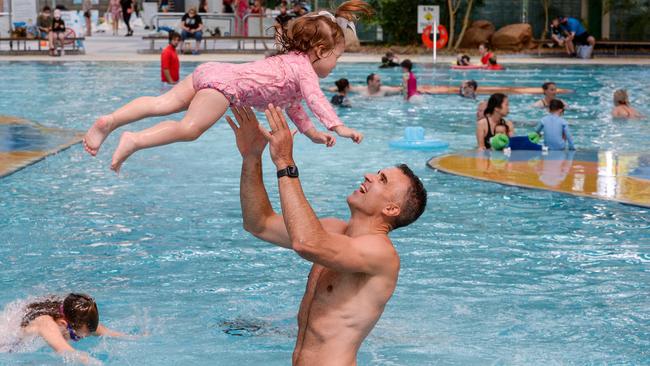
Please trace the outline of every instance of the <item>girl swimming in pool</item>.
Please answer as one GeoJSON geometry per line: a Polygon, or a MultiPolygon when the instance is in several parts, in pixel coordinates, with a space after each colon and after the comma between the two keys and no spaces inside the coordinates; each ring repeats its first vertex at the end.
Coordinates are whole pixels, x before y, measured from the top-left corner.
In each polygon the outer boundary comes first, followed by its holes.
{"type": "Polygon", "coordinates": [[[334,15],[323,11],[306,15],[291,21],[285,30],[278,30],[277,38],[282,48],[282,54],[251,63],[237,64],[210,62],[198,66],[193,73],[164,95],[156,97],[141,97],[129,103],[111,114],[100,117],[84,136],[84,149],[94,156],[109,133],[124,125],[146,117],[166,115],[188,109],[181,122],[166,121],[139,132],[124,132],[112,159],[111,169],[118,171],[125,160],[137,150],[182,141],[194,141],[224,115],[230,105],[245,107],[266,108],[270,103],[284,108],[300,132],[308,136],[313,142],[332,146],[336,139],[328,133],[317,131],[301,105],[302,98],[322,124],[339,135],[360,143],[364,135],[342,123],[321,90],[318,79],[326,77],[335,66],[345,47],[344,28],[354,28],[355,13],[371,14],[371,7],[362,0],[351,0],[340,5],[334,15]]]}
{"type": "Polygon", "coordinates": [[[70,293],[64,298],[57,296],[49,296],[28,304],[24,308],[24,314],[20,324],[22,337],[34,336],[43,338],[56,352],[72,358],[85,364],[98,362],[83,352],[76,351],[68,341],[76,341],[88,336],[103,336],[120,337],[125,335],[107,328],[99,322],[98,308],[93,298],[85,294],[70,293]]]}

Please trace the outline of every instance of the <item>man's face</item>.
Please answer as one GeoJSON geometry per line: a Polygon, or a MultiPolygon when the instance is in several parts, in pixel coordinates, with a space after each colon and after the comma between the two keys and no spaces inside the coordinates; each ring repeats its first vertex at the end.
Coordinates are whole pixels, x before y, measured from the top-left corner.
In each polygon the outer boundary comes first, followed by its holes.
{"type": "Polygon", "coordinates": [[[374,89],[379,89],[381,86],[381,80],[379,76],[378,75],[374,75],[373,77],[368,83],[369,88],[374,89]]]}
{"type": "Polygon", "coordinates": [[[555,19],[553,19],[551,23],[552,26],[554,27],[558,27],[560,22],[559,21],[557,18],[555,19]]]}
{"type": "Polygon", "coordinates": [[[51,12],[49,11],[44,11],[43,13],[45,17],[49,17],[51,16],[51,12]]]}
{"type": "Polygon", "coordinates": [[[175,48],[180,44],[181,38],[179,37],[174,37],[171,42],[171,45],[175,48]]]}
{"type": "Polygon", "coordinates": [[[383,169],[373,174],[369,173],[364,175],[364,179],[361,185],[347,198],[348,204],[352,211],[358,210],[370,215],[387,214],[392,206],[402,207],[403,200],[409,186],[409,178],[398,168],[392,167],[383,169]]]}

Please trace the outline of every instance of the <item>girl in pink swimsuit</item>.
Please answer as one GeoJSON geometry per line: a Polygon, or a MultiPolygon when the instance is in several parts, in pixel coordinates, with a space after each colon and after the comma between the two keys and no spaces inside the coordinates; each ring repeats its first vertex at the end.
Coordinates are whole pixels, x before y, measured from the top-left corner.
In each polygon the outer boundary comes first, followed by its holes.
{"type": "Polygon", "coordinates": [[[406,91],[405,100],[409,101],[413,97],[419,95],[419,93],[417,90],[417,80],[412,70],[413,65],[410,60],[406,59],[401,64],[402,69],[403,73],[403,82],[404,90],[406,91]]]}
{"type": "Polygon", "coordinates": [[[353,28],[354,12],[371,13],[369,5],[360,0],[344,2],[336,11],[336,17],[328,12],[306,15],[291,22],[286,30],[277,36],[285,54],[246,64],[232,64],[212,62],[198,66],[193,73],[168,92],[158,97],[140,97],[108,115],[99,117],[84,137],[84,149],[94,156],[109,133],[126,124],[151,116],[160,116],[188,110],[181,122],[165,121],[139,132],[124,132],[112,159],[111,168],[117,172],[125,160],[137,150],[181,141],[194,141],[224,115],[230,105],[263,109],[271,103],[284,108],[298,129],[314,142],[331,146],[335,143],[335,138],[330,134],[316,130],[301,104],[303,98],[311,110],[326,128],[357,143],[361,142],[363,135],[342,123],[319,87],[319,79],[327,76],[336,65],[337,60],[344,51],[344,32],[341,26],[353,28]]]}

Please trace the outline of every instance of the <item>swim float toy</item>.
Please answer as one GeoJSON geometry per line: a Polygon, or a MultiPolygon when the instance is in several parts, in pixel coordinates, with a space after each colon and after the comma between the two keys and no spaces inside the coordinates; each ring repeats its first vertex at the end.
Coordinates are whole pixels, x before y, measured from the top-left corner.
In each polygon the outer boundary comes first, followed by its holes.
{"type": "Polygon", "coordinates": [[[420,127],[405,127],[404,136],[402,139],[390,141],[389,146],[393,148],[415,150],[427,150],[446,149],[449,145],[447,142],[433,139],[425,139],[424,132],[424,128],[420,127]]]}
{"type": "MultiPolygon", "coordinates": [[[[437,49],[441,49],[445,47],[448,41],[448,33],[446,27],[443,25],[438,25],[437,29],[439,34],[435,45],[437,49]]],[[[427,48],[433,48],[434,44],[433,43],[433,38],[431,34],[432,30],[433,30],[431,24],[425,28],[422,34],[422,40],[424,44],[427,48]]]]}
{"type": "Polygon", "coordinates": [[[455,65],[451,65],[451,69],[464,70],[468,70],[483,69],[487,68],[483,65],[459,65],[453,64],[455,65]]]}

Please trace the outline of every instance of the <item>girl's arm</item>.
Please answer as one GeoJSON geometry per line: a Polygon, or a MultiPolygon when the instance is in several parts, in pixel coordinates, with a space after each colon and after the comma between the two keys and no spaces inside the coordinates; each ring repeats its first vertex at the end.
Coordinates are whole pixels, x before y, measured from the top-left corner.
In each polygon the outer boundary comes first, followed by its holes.
{"type": "Polygon", "coordinates": [[[302,133],[309,138],[313,143],[324,144],[329,147],[334,145],[336,139],[331,135],[317,130],[301,105],[300,101],[296,101],[285,110],[298,129],[302,133]]]}
{"type": "MultiPolygon", "coordinates": [[[[299,75],[299,82],[302,96],[308,106],[324,127],[331,131],[335,126],[343,125],[343,122],[340,120],[331,104],[321,90],[318,78],[314,71],[310,72],[306,72],[303,70],[295,70],[296,74],[299,75]]],[[[295,119],[291,119],[297,123],[295,119]]],[[[306,129],[300,131],[304,132],[306,129]]]]}
{"type": "Polygon", "coordinates": [[[54,351],[68,359],[79,362],[85,365],[90,365],[101,364],[101,363],[84,352],[81,352],[74,349],[62,335],[58,325],[56,323],[50,316],[42,316],[32,321],[32,325],[37,328],[38,335],[42,337],[54,351]]]}

